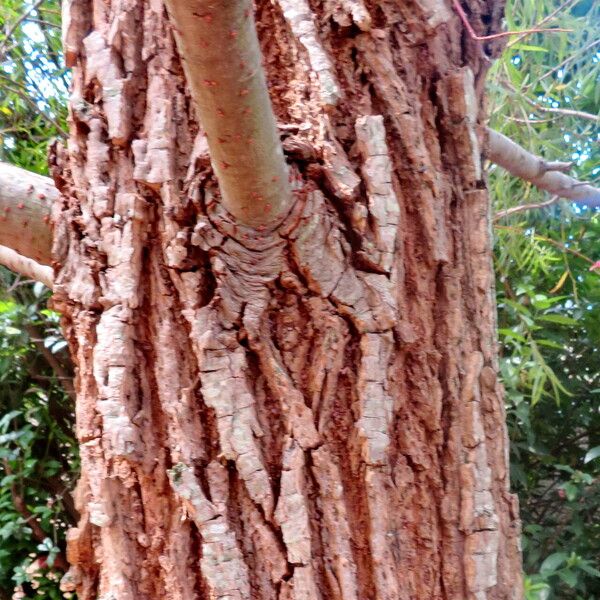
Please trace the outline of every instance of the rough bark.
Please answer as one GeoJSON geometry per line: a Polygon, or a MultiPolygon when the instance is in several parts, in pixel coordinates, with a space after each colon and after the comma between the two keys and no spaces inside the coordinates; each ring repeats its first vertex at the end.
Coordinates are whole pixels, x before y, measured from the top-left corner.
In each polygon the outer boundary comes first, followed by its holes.
{"type": "MultiPolygon", "coordinates": [[[[481,83],[487,62],[481,45],[465,37],[459,20],[447,6],[434,0],[405,3],[349,0],[258,2],[256,18],[270,92],[288,160],[295,206],[275,231],[261,232],[236,225],[219,201],[205,135],[197,123],[163,4],[154,0],[73,0],[65,3],[65,47],[73,72],[69,144],[53,158],[63,198],[56,204],[55,297],[77,367],[77,433],[81,447],[82,474],[76,498],[82,521],[68,535],[68,559],[73,566],[62,583],[82,600],[103,599],[409,600],[501,600],[521,598],[518,507],[508,488],[507,444],[501,387],[497,379],[489,204],[481,167],[481,83]]],[[[470,4],[471,13],[498,30],[501,8],[491,1],[470,4]]]]}

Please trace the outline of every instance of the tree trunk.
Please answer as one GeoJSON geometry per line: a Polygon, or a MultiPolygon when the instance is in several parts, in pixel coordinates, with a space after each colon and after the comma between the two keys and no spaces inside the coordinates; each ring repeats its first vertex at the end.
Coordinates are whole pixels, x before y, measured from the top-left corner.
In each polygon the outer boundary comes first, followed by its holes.
{"type": "MultiPolygon", "coordinates": [[[[451,7],[438,0],[367,2],[347,0],[257,2],[256,17],[272,101],[290,167],[295,206],[277,230],[269,233],[240,226],[222,208],[204,134],[196,119],[163,4],[157,0],[72,0],[64,4],[64,50],[73,73],[68,150],[59,148],[51,159],[62,198],[55,204],[55,298],[77,366],[77,433],[81,447],[82,474],[77,493],[81,522],[68,535],[69,572],[62,583],[82,600],[185,599],[332,600],[521,599],[518,504],[510,493],[502,390],[497,375],[489,204],[481,161],[483,133],[482,86],[489,48],[467,37],[451,7]]],[[[471,1],[472,25],[485,33],[498,31],[501,11],[495,0],[471,1]]]]}

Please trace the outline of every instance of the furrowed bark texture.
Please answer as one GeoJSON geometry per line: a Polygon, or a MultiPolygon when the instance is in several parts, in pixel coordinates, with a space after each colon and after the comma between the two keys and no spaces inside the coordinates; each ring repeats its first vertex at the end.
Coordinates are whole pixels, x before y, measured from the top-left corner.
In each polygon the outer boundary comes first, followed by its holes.
{"type": "MultiPolygon", "coordinates": [[[[482,47],[467,38],[450,7],[432,0],[407,3],[352,0],[258,2],[256,18],[270,91],[290,170],[295,206],[275,232],[264,233],[235,225],[220,203],[205,136],[196,119],[163,5],[156,0],[73,0],[65,5],[65,49],[73,71],[69,143],[52,160],[62,197],[56,205],[55,296],[77,366],[77,432],[81,446],[82,474],[77,493],[81,522],[68,536],[69,572],[62,587],[77,590],[79,599],[424,600],[501,600],[521,598],[518,507],[508,488],[507,442],[501,389],[497,376],[488,197],[481,169],[481,83],[486,62],[482,47]]],[[[498,29],[501,9],[492,1],[470,5],[475,27],[498,29]]]]}

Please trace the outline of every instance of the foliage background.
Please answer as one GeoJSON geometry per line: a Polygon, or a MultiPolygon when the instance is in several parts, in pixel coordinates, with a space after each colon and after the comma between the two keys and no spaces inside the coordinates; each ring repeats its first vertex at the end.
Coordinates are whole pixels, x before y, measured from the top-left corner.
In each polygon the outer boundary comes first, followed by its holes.
{"type": "MultiPolygon", "coordinates": [[[[543,598],[593,600],[600,598],[600,408],[600,270],[589,270],[600,257],[600,213],[563,202],[507,215],[506,210],[519,205],[535,205],[553,198],[493,167],[489,176],[495,211],[495,260],[502,376],[506,390],[507,415],[511,441],[511,473],[513,487],[520,496],[527,599],[543,598]]],[[[600,172],[600,3],[589,0],[554,2],[546,0],[510,0],[506,6],[507,29],[522,29],[538,25],[572,29],[564,34],[539,34],[511,38],[501,58],[494,64],[488,82],[491,125],[535,154],[554,160],[574,160],[573,175],[584,181],[598,181],[600,172]]]]}
{"type": "MultiPolygon", "coordinates": [[[[529,600],[561,599],[600,600],[600,358],[600,271],[589,269],[600,257],[600,216],[597,211],[558,202],[491,166],[489,180],[494,203],[495,257],[501,363],[511,444],[511,481],[521,500],[526,595],[529,600]],[[542,203],[547,206],[507,213],[508,208],[542,203]]],[[[71,493],[77,476],[77,452],[73,432],[71,365],[58,329],[58,316],[48,308],[48,290],[1,270],[0,290],[0,598],[64,598],[58,587],[64,560],[64,538],[67,526],[77,521],[71,493]]],[[[571,29],[567,33],[514,35],[491,70],[488,82],[490,124],[536,154],[555,160],[574,160],[573,174],[583,180],[598,182],[600,171],[600,3],[596,0],[508,0],[506,7],[506,29],[522,30],[536,25],[571,29]]],[[[60,9],[58,0],[3,0],[0,12],[0,159],[45,174],[48,139],[64,134],[69,75],[63,67],[60,46],[60,9]]]]}

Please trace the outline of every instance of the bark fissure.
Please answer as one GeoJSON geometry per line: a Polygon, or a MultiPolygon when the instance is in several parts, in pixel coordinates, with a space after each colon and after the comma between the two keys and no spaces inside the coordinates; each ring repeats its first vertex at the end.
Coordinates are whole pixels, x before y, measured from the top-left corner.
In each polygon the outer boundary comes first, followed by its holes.
{"type": "Polygon", "coordinates": [[[437,2],[417,2],[406,8],[394,2],[257,3],[257,27],[276,120],[287,154],[292,208],[276,229],[247,227],[232,217],[223,198],[209,123],[198,123],[183,74],[195,68],[181,65],[162,6],[159,2],[80,0],[66,5],[65,37],[74,69],[69,148],[56,151],[62,196],[56,203],[56,298],[78,366],[77,432],[82,445],[82,475],[76,502],[83,518],[69,536],[70,573],[65,580],[84,600],[112,595],[120,600],[222,598],[232,600],[410,600],[417,598],[472,600],[518,598],[518,521],[508,484],[500,388],[496,379],[488,204],[481,173],[480,77],[484,67],[479,51],[461,48],[462,27],[454,15],[437,2]]]}

